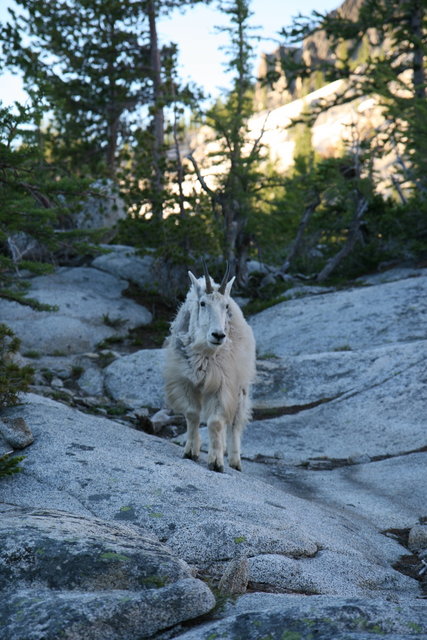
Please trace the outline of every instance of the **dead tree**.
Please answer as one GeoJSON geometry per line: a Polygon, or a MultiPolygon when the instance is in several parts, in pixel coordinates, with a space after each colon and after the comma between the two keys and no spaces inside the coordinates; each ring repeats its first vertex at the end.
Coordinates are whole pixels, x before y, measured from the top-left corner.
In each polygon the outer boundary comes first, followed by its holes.
{"type": "Polygon", "coordinates": [[[317,282],[321,282],[327,279],[336,268],[340,262],[350,254],[357,242],[361,237],[361,225],[363,221],[363,217],[368,207],[368,199],[358,191],[358,197],[354,215],[349,227],[347,240],[341,249],[328,261],[324,267],[316,277],[317,282]]]}
{"type": "Polygon", "coordinates": [[[300,221],[295,238],[292,243],[285,261],[280,270],[280,274],[285,274],[289,269],[291,265],[298,253],[302,242],[305,230],[314,212],[319,205],[321,201],[319,194],[316,192],[312,201],[305,209],[300,221]]]}

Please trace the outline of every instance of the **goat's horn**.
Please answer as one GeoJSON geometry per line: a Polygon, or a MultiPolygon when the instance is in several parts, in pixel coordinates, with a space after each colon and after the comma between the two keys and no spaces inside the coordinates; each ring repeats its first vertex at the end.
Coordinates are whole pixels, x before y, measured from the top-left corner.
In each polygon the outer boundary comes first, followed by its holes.
{"type": "Polygon", "coordinates": [[[228,262],[227,261],[226,271],[218,290],[218,292],[224,295],[225,293],[225,289],[227,284],[230,271],[230,266],[228,262]]]}
{"type": "Polygon", "coordinates": [[[206,284],[206,293],[209,294],[213,293],[213,290],[210,277],[208,271],[204,258],[203,261],[203,267],[206,284]]]}

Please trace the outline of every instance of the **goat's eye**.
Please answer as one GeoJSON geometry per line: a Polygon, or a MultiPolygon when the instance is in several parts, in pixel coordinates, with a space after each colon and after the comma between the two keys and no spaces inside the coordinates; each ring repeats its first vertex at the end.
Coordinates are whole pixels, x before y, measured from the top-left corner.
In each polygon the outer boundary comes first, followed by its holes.
{"type": "Polygon", "coordinates": [[[229,304],[226,304],[226,310],[229,310],[229,304]]]}
{"type": "Polygon", "coordinates": [[[207,304],[203,301],[201,301],[200,304],[200,306],[205,307],[206,305],[207,304]]]}

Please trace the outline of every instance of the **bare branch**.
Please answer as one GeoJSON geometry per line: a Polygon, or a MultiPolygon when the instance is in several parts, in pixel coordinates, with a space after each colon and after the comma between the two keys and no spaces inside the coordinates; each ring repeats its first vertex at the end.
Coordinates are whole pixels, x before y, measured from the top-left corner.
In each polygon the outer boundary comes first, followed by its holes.
{"type": "Polygon", "coordinates": [[[185,158],[189,159],[193,166],[197,177],[203,189],[213,200],[217,201],[218,197],[216,193],[208,186],[201,174],[200,170],[196,161],[193,156],[192,152],[188,153],[185,158]]]}
{"type": "Polygon", "coordinates": [[[268,112],[263,123],[260,134],[256,140],[255,140],[251,150],[249,154],[249,159],[252,159],[257,152],[259,148],[259,145],[263,136],[265,132],[267,121],[270,115],[270,111],[268,111],[268,112]]]}
{"type": "Polygon", "coordinates": [[[325,266],[317,276],[316,279],[319,282],[323,281],[328,278],[342,260],[350,254],[354,247],[360,236],[360,227],[365,213],[368,206],[368,201],[366,197],[359,193],[359,198],[353,218],[349,226],[348,239],[338,253],[329,260],[325,266]]]}
{"type": "Polygon", "coordinates": [[[312,215],[321,202],[320,195],[316,192],[313,200],[306,208],[301,218],[295,238],[292,244],[286,259],[281,268],[279,273],[282,274],[286,273],[298,252],[300,247],[304,232],[312,215]]]}

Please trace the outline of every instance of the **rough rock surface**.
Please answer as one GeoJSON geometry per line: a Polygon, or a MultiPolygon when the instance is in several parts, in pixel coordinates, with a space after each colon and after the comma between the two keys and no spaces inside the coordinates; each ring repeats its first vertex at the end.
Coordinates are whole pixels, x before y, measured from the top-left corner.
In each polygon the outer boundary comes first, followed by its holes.
{"type": "Polygon", "coordinates": [[[302,298],[278,304],[256,315],[250,322],[256,336],[258,353],[282,356],[351,350],[369,349],[397,343],[427,340],[427,275],[420,271],[418,276],[383,284],[345,290],[307,298],[302,298]]]}
{"type": "Polygon", "coordinates": [[[401,553],[399,545],[378,532],[369,524],[332,510],[319,508],[312,502],[290,495],[279,488],[234,471],[223,474],[208,471],[205,465],[181,459],[181,451],[176,445],[103,418],[87,415],[51,400],[30,394],[26,397],[28,404],[6,411],[11,416],[20,413],[30,423],[36,441],[27,451],[24,471],[17,476],[3,481],[3,500],[16,505],[63,509],[77,514],[136,524],[151,531],[168,544],[176,554],[205,574],[220,578],[225,568],[224,564],[244,553],[251,557],[249,582],[266,584],[272,589],[306,592],[309,575],[324,576],[310,583],[308,591],[314,593],[340,594],[343,589],[350,595],[398,594],[398,597],[416,595],[418,588],[416,582],[396,572],[391,566],[401,553]],[[290,567],[300,567],[299,574],[275,572],[277,565],[285,557],[290,567]],[[267,578],[265,560],[268,554],[271,570],[267,578]]]}
{"type": "MultiPolygon", "coordinates": [[[[211,607],[211,592],[189,574],[156,589],[137,589],[130,582],[105,591],[57,589],[31,582],[32,563],[22,564],[18,552],[9,556],[23,582],[7,592],[8,612],[14,607],[38,619],[58,610],[72,640],[136,638],[153,611],[161,626],[147,627],[147,638],[168,627],[163,637],[204,640],[216,638],[293,640],[314,637],[326,640],[369,640],[381,634],[391,640],[426,637],[427,601],[421,598],[426,589],[427,545],[426,527],[427,461],[425,430],[427,339],[427,276],[424,270],[410,269],[381,275],[366,286],[291,299],[250,319],[259,345],[258,379],[254,390],[256,413],[243,438],[244,473],[228,469],[223,475],[208,470],[203,452],[199,463],[182,459],[182,448],[173,442],[136,430],[144,407],[162,408],[161,350],[140,351],[127,356],[107,351],[57,358],[42,356],[35,393],[23,396],[24,405],[3,412],[6,419],[23,418],[34,436],[34,443],[26,449],[22,473],[1,480],[1,500],[24,510],[61,509],[64,527],[75,518],[106,528],[130,524],[144,539],[155,536],[169,547],[168,558],[219,587],[224,595],[250,592],[218,607],[206,621],[194,620],[183,626],[182,601],[199,602],[204,592],[204,612],[211,607]],[[91,415],[37,394],[61,391],[67,403],[87,399],[79,405],[98,411],[97,403],[108,403],[113,410],[125,407],[126,415],[117,420],[91,415]],[[172,604],[165,608],[155,596],[163,593],[172,604]],[[89,634],[86,621],[94,623],[89,634]]],[[[59,627],[42,627],[45,635],[31,636],[24,615],[16,637],[60,639],[59,627]]],[[[71,537],[59,535],[70,568],[76,547],[68,546],[71,537]]],[[[124,299],[110,299],[110,318],[124,299]]],[[[172,419],[159,412],[163,425],[172,419]]],[[[200,615],[196,606],[190,617],[200,615]]]]}
{"type": "Polygon", "coordinates": [[[153,274],[152,269],[154,260],[151,255],[139,256],[135,248],[119,245],[100,245],[109,252],[98,256],[92,261],[92,266],[103,271],[110,273],[116,277],[124,279],[134,283],[141,287],[151,287],[153,280],[153,274]]]}
{"type": "Polygon", "coordinates": [[[150,252],[140,256],[135,248],[119,245],[104,245],[108,252],[95,258],[92,263],[93,267],[110,273],[117,277],[126,279],[144,289],[151,291],[157,291],[161,290],[163,295],[172,299],[176,299],[176,295],[185,293],[189,282],[185,265],[178,266],[169,264],[158,257],[156,258],[150,252]]]}
{"type": "Polygon", "coordinates": [[[142,350],[116,360],[105,369],[105,386],[112,398],[132,407],[138,407],[143,406],[153,408],[161,408],[164,400],[162,370],[164,359],[164,353],[162,349],[152,349],[150,350],[142,350]]]}
{"type": "Polygon", "coordinates": [[[385,637],[389,640],[404,640],[427,638],[426,608],[424,603],[405,603],[405,607],[380,599],[369,601],[349,597],[312,596],[308,598],[303,596],[256,593],[243,596],[235,603],[228,602],[223,613],[224,619],[200,626],[179,636],[180,640],[212,640],[216,638],[223,640],[239,640],[243,638],[250,640],[307,640],[312,637],[321,640],[372,640],[378,637],[385,637]]]}
{"type": "Polygon", "coordinates": [[[21,638],[48,640],[61,637],[99,639],[110,638],[149,637],[155,632],[205,613],[215,605],[215,599],[206,585],[192,576],[188,566],[155,538],[143,531],[123,524],[110,523],[57,511],[0,505],[0,619],[2,623],[2,639],[7,640],[21,638]]]}
{"type": "Polygon", "coordinates": [[[122,297],[122,292],[127,286],[127,282],[93,268],[79,267],[81,268],[59,268],[55,274],[32,278],[28,296],[42,303],[58,307],[57,311],[38,311],[13,301],[0,299],[0,313],[2,321],[13,329],[22,342],[22,352],[34,350],[43,354],[69,353],[79,353],[89,350],[102,341],[113,336],[126,334],[128,329],[151,321],[151,315],[148,310],[129,299],[122,297]]]}

